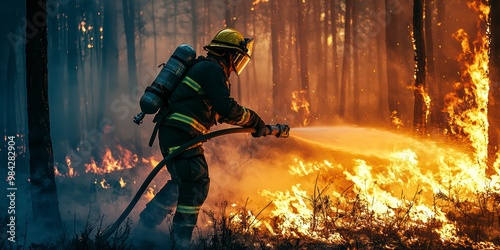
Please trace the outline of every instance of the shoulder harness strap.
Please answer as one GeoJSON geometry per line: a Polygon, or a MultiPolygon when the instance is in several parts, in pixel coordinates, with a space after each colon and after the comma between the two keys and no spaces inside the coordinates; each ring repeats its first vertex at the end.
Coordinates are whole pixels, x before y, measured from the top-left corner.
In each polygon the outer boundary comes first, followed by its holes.
{"type": "MultiPolygon", "coordinates": [[[[153,144],[157,134],[159,127],[161,123],[167,116],[171,109],[171,106],[198,99],[201,99],[205,96],[201,94],[179,100],[175,102],[165,104],[155,116],[152,123],[156,123],[149,141],[149,145],[151,148],[153,144]]],[[[207,61],[217,62],[216,60],[212,58],[208,58],[203,56],[200,56],[194,60],[189,66],[189,68],[193,66],[195,64],[202,61],[207,61]]],[[[184,78],[186,74],[184,74],[182,78],[184,78]]],[[[187,74],[187,69],[186,72],[187,74]]]]}

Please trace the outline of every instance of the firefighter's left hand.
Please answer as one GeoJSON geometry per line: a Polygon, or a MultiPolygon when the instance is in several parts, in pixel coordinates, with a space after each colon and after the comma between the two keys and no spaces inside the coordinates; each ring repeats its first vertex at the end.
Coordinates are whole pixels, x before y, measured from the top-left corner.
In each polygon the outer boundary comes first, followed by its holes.
{"type": "Polygon", "coordinates": [[[264,137],[270,133],[270,128],[266,125],[264,123],[260,123],[258,127],[254,128],[256,129],[256,132],[251,135],[255,138],[262,137],[262,136],[264,137]]]}

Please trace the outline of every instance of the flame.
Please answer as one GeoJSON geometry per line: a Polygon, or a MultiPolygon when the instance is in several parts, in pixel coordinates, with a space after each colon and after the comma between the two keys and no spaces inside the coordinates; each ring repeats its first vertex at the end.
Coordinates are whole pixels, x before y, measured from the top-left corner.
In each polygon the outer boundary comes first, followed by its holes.
{"type": "Polygon", "coordinates": [[[392,111],[390,116],[391,120],[391,124],[397,128],[398,129],[400,129],[403,125],[404,127],[404,124],[402,120],[398,117],[397,111],[392,111]]]}
{"type": "Polygon", "coordinates": [[[306,95],[307,91],[305,90],[301,90],[299,91],[293,91],[292,94],[292,102],[291,109],[296,112],[299,113],[302,109],[304,121],[302,122],[303,126],[307,126],[310,122],[310,112],[309,107],[310,105],[306,98],[306,95]]]}
{"type": "Polygon", "coordinates": [[[77,171],[73,168],[71,163],[71,159],[69,156],[65,156],[67,157],[65,158],[67,170],[65,174],[61,174],[56,166],[55,168],[54,166],[54,172],[55,176],[65,177],[72,178],[78,176],[78,175],[77,171]]]}
{"type": "Polygon", "coordinates": [[[103,179],[99,182],[101,186],[103,189],[108,189],[110,188],[110,184],[108,183],[107,182],[105,179],[103,179]]]}
{"type": "Polygon", "coordinates": [[[123,188],[127,185],[126,184],[122,177],[120,177],[119,182],[121,188],[123,188]]]}
{"type": "Polygon", "coordinates": [[[152,156],[148,158],[142,158],[142,163],[148,164],[149,163],[153,169],[155,167],[159,164],[160,161],[156,160],[155,157],[152,156]]]}
{"type": "Polygon", "coordinates": [[[116,171],[133,168],[136,164],[138,162],[137,155],[132,153],[130,150],[126,149],[119,145],[118,144],[117,149],[118,158],[117,156],[116,160],[109,148],[105,148],[105,153],[103,157],[102,163],[99,167],[92,157],[90,164],[85,164],[86,169],[85,172],[88,173],[102,174],[109,173],[116,171]]]}
{"type": "Polygon", "coordinates": [[[311,162],[306,162],[299,160],[296,158],[294,158],[294,162],[295,164],[290,165],[289,170],[290,175],[306,176],[310,174],[314,173],[320,170],[333,168],[333,167],[332,163],[325,159],[323,163],[311,162]]]}
{"type": "Polygon", "coordinates": [[[449,116],[448,122],[450,127],[448,132],[459,137],[466,137],[470,142],[474,150],[475,157],[485,170],[487,162],[488,154],[487,150],[488,146],[488,104],[489,82],[488,72],[489,56],[489,45],[488,28],[485,29],[480,27],[487,27],[488,16],[490,11],[488,6],[478,1],[469,1],[468,6],[479,12],[480,18],[478,25],[478,30],[477,38],[473,43],[473,48],[471,48],[469,36],[462,28],[453,34],[454,38],[461,43],[462,49],[462,53],[458,59],[462,66],[462,82],[458,82],[454,84],[455,92],[448,94],[445,98],[445,110],[449,116]]]}
{"type": "Polygon", "coordinates": [[[144,193],[144,197],[148,200],[146,201],[151,201],[155,196],[155,190],[153,188],[149,187],[148,187],[147,191],[144,193]]]}
{"type": "MultiPolygon", "coordinates": [[[[290,190],[278,191],[263,190],[259,193],[274,204],[269,214],[271,218],[277,218],[279,223],[274,226],[270,220],[263,221],[263,225],[271,234],[301,238],[305,237],[331,244],[341,244],[344,240],[334,228],[351,225],[351,220],[360,220],[360,227],[376,224],[381,227],[396,221],[404,219],[405,227],[421,227],[425,225],[435,225],[433,230],[443,241],[458,242],[464,239],[456,225],[457,222],[446,217],[451,213],[450,204],[460,204],[461,199],[472,199],[480,192],[496,192],[500,194],[500,177],[497,175],[490,178],[478,174],[482,167],[467,154],[449,148],[429,149],[425,154],[408,148],[390,153],[387,165],[375,167],[362,159],[354,159],[354,167],[337,165],[326,159],[321,163],[313,161],[309,162],[294,158],[289,168],[290,174],[302,177],[322,172],[329,176],[340,170],[344,174],[344,179],[352,183],[352,196],[347,195],[345,191],[340,193],[334,190],[329,193],[320,191],[315,184],[314,192],[308,192],[304,182],[292,185],[290,190]],[[352,205],[358,203],[357,214],[353,216],[352,205]],[[363,216],[370,216],[370,222],[363,222],[363,216]],[[419,160],[419,155],[425,155],[425,161],[419,160]],[[437,166],[430,169],[429,165],[437,166]]],[[[495,211],[496,202],[489,202],[482,207],[474,207],[479,215],[483,209],[495,211]]]]}

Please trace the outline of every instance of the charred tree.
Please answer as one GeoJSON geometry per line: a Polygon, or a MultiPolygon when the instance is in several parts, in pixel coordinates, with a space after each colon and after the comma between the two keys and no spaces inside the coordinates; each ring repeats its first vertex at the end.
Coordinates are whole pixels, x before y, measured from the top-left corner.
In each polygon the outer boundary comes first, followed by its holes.
{"type": "Polygon", "coordinates": [[[314,48],[316,51],[316,56],[314,61],[316,70],[317,78],[317,99],[315,103],[317,113],[317,117],[327,116],[328,105],[321,105],[326,103],[328,98],[327,85],[328,84],[326,80],[324,66],[326,63],[326,58],[324,54],[326,51],[323,50],[323,46],[324,42],[322,31],[323,31],[322,26],[323,22],[320,18],[322,11],[321,4],[322,6],[322,1],[313,1],[313,20],[314,28],[316,35],[314,36],[315,40],[315,44],[314,48]]]}
{"type": "Polygon", "coordinates": [[[157,53],[157,36],[156,23],[155,6],[155,0],[152,0],[152,18],[151,22],[152,22],[153,33],[154,51],[154,65],[156,65],[158,64],[157,53]]]}
{"type": "Polygon", "coordinates": [[[78,31],[77,8],[75,2],[69,2],[67,8],[67,20],[68,24],[67,44],[67,60],[68,82],[68,90],[67,94],[68,102],[68,107],[66,117],[68,123],[66,131],[66,137],[71,148],[76,149],[80,141],[80,96],[78,76],[78,64],[79,60],[78,45],[79,41],[78,36],[78,31]]]}
{"type": "Polygon", "coordinates": [[[330,18],[329,7],[329,2],[330,1],[326,0],[322,2],[322,10],[325,16],[324,20],[322,20],[323,26],[323,37],[322,41],[323,41],[322,45],[324,53],[322,57],[323,64],[322,65],[323,79],[320,79],[325,86],[325,94],[326,96],[323,102],[323,106],[326,106],[323,116],[330,118],[333,116],[331,116],[332,108],[329,104],[329,98],[330,96],[328,90],[332,83],[328,80],[330,80],[329,75],[329,53],[332,49],[329,49],[329,31],[330,27],[329,22],[330,18]]]}
{"type": "Polygon", "coordinates": [[[197,49],[197,40],[199,35],[198,32],[198,23],[197,0],[191,0],[191,4],[192,26],[192,34],[191,32],[192,38],[192,42],[193,48],[197,49]]]}
{"type": "Polygon", "coordinates": [[[279,73],[281,84],[281,96],[283,103],[280,107],[282,111],[282,115],[285,115],[291,111],[292,95],[293,88],[288,91],[282,91],[287,88],[285,87],[292,82],[299,82],[298,80],[294,81],[292,75],[294,73],[298,73],[298,62],[297,57],[298,49],[293,50],[292,40],[295,40],[294,30],[297,30],[297,25],[290,20],[297,20],[298,13],[293,11],[287,11],[287,9],[293,9],[293,1],[287,1],[279,0],[278,16],[279,22],[278,21],[279,50],[278,50],[280,69],[279,73]]]}
{"type": "Polygon", "coordinates": [[[427,64],[426,65],[426,81],[428,85],[429,93],[431,97],[430,110],[430,115],[428,123],[434,127],[438,128],[442,127],[442,115],[441,107],[438,100],[442,98],[440,94],[438,89],[439,85],[435,78],[435,62],[436,60],[434,50],[433,28],[434,20],[435,0],[424,0],[425,17],[424,21],[425,25],[425,43],[427,64]]]}
{"type": "MultiPolygon", "coordinates": [[[[128,82],[128,91],[131,92],[134,90],[137,85],[137,70],[136,65],[137,61],[136,57],[135,40],[136,29],[135,28],[135,14],[136,14],[134,2],[133,0],[122,0],[125,35],[126,44],[127,52],[127,60],[128,82]]],[[[141,139],[139,130],[135,129],[134,134],[133,142],[136,147],[135,149],[139,158],[142,157],[141,139]]]]}
{"type": "Polygon", "coordinates": [[[399,68],[397,66],[401,64],[402,60],[400,55],[401,51],[400,31],[398,19],[398,14],[395,8],[391,8],[392,6],[391,0],[385,0],[386,13],[388,13],[386,31],[386,59],[388,91],[388,105],[393,124],[395,123],[397,127],[402,126],[401,111],[401,105],[402,101],[399,95],[400,90],[399,86],[400,78],[399,68]]]}
{"type": "Polygon", "coordinates": [[[339,117],[344,118],[345,116],[346,102],[347,90],[347,86],[351,70],[350,65],[350,60],[352,49],[351,33],[352,25],[351,20],[352,22],[352,11],[353,7],[352,5],[352,1],[346,1],[345,22],[345,34],[344,49],[342,66],[342,70],[340,90],[339,113],[339,117]]]}
{"type": "Polygon", "coordinates": [[[446,67],[446,59],[444,51],[445,38],[445,29],[444,25],[446,20],[445,15],[445,1],[435,1],[436,11],[436,23],[442,24],[435,26],[436,42],[435,60],[434,77],[433,75],[434,82],[432,87],[435,92],[435,94],[438,98],[434,101],[433,105],[436,109],[433,109],[435,121],[439,126],[440,129],[444,129],[446,126],[445,115],[443,111],[445,105],[444,102],[444,93],[443,86],[445,83],[443,80],[443,72],[442,67],[446,67]]]}
{"type": "MultiPolygon", "coordinates": [[[[40,16],[36,19],[40,23],[38,31],[34,33],[33,37],[28,36],[26,46],[26,74],[27,102],[28,126],[29,131],[28,138],[28,143],[30,155],[30,170],[31,196],[33,217],[37,225],[41,226],[44,232],[56,233],[61,229],[62,223],[59,208],[54,172],[54,163],[51,138],[50,133],[50,125],[48,95],[47,42],[47,25],[46,0],[38,1],[26,1],[26,17],[40,16]]],[[[28,26],[26,32],[33,32],[28,26]]]]}
{"type": "Polygon", "coordinates": [[[127,53],[127,61],[128,79],[130,90],[134,88],[137,82],[136,63],[135,38],[135,8],[133,0],[122,0],[123,8],[123,13],[125,34],[127,53]]]}
{"type": "MultiPolygon", "coordinates": [[[[0,22],[5,24],[0,30],[0,34],[3,39],[0,39],[0,54],[3,55],[0,60],[0,81],[4,87],[1,94],[0,93],[2,114],[0,116],[0,124],[3,135],[14,135],[23,130],[25,130],[17,124],[17,118],[18,114],[15,107],[18,102],[17,98],[16,87],[17,83],[23,80],[19,75],[16,63],[16,57],[18,57],[24,47],[25,40],[19,34],[18,28],[21,24],[16,20],[20,20],[25,15],[25,11],[23,7],[24,3],[23,2],[17,3],[12,2],[13,8],[3,8],[0,12],[0,22]]],[[[8,166],[6,162],[4,166],[8,166]]]]}
{"type": "MultiPolygon", "coordinates": [[[[65,68],[63,57],[67,55],[66,54],[63,49],[63,44],[61,31],[62,29],[60,22],[61,19],[59,14],[57,15],[48,15],[48,32],[49,40],[48,55],[51,60],[48,63],[49,72],[48,72],[51,83],[48,90],[51,96],[49,105],[52,107],[50,112],[51,120],[56,120],[66,116],[68,107],[64,104],[66,96],[68,84],[67,84],[65,68]]],[[[51,138],[52,140],[55,162],[65,162],[65,156],[63,152],[65,152],[64,144],[68,126],[64,123],[52,123],[52,131],[58,131],[58,133],[53,133],[51,138]]]]}
{"type": "Polygon", "coordinates": [[[297,0],[298,22],[297,33],[298,56],[299,56],[298,60],[300,76],[300,90],[298,94],[298,99],[299,97],[302,106],[299,110],[299,118],[305,126],[308,123],[310,106],[310,95],[309,80],[308,57],[308,44],[307,25],[306,16],[304,13],[307,9],[307,4],[301,0],[297,0]]]}
{"type": "MultiPolygon", "coordinates": [[[[227,28],[235,28],[235,20],[233,20],[233,8],[229,6],[231,5],[229,4],[228,4],[225,9],[224,16],[224,22],[227,28]]],[[[196,0],[192,0],[194,1],[196,0]]]]}
{"type": "MultiPolygon", "coordinates": [[[[377,58],[378,58],[377,62],[378,90],[379,95],[378,98],[378,118],[383,119],[384,117],[388,117],[387,112],[387,98],[386,100],[387,92],[386,85],[384,84],[386,81],[384,77],[384,70],[384,65],[386,65],[387,59],[384,58],[386,55],[382,52],[386,50],[383,49],[384,43],[384,30],[380,26],[380,33],[376,37],[377,58]]],[[[378,13],[386,13],[385,11],[383,12],[384,8],[384,0],[374,0],[374,8],[378,13]]],[[[384,14],[383,18],[387,18],[386,14],[384,14]]],[[[387,21],[387,19],[384,20],[387,21]]]]}
{"type": "Polygon", "coordinates": [[[331,93],[333,97],[332,100],[332,107],[335,103],[335,99],[337,99],[339,95],[338,87],[338,64],[337,41],[337,16],[335,0],[329,1],[330,6],[330,11],[331,33],[332,40],[331,44],[332,50],[331,60],[332,64],[332,68],[331,72],[332,74],[331,78],[333,82],[331,83],[332,89],[331,93]]]}
{"type": "Polygon", "coordinates": [[[113,0],[104,0],[103,23],[102,55],[101,85],[99,92],[99,103],[97,111],[97,122],[96,127],[100,127],[99,123],[105,118],[105,113],[110,107],[110,97],[114,96],[117,87],[118,71],[118,53],[117,23],[117,18],[118,18],[116,10],[117,6],[117,2],[113,0]]]}
{"type": "Polygon", "coordinates": [[[414,112],[413,125],[415,130],[421,134],[425,134],[427,129],[427,104],[425,99],[427,98],[425,76],[426,78],[426,63],[425,44],[423,28],[423,16],[424,14],[423,9],[424,5],[423,0],[414,0],[413,15],[413,27],[415,50],[415,70],[414,99],[414,112]]]}
{"type": "Polygon", "coordinates": [[[490,5],[491,36],[490,49],[490,87],[488,107],[489,138],[488,151],[488,166],[492,167],[499,156],[500,124],[500,1],[489,1],[490,5]]]}
{"type": "Polygon", "coordinates": [[[272,85],[273,93],[272,91],[273,107],[273,116],[279,120],[280,118],[285,116],[287,110],[283,108],[287,105],[281,105],[285,103],[284,92],[284,79],[282,79],[282,63],[286,63],[281,60],[280,55],[280,49],[282,49],[280,42],[284,32],[282,29],[282,24],[285,20],[280,17],[282,5],[283,3],[279,0],[270,0],[269,5],[270,3],[271,35],[271,51],[272,73],[272,85]]]}
{"type": "Polygon", "coordinates": [[[360,122],[360,94],[361,90],[360,81],[360,76],[361,72],[360,71],[359,60],[361,45],[359,41],[364,38],[359,37],[362,36],[359,25],[359,14],[360,4],[359,0],[352,0],[352,28],[351,32],[354,39],[354,43],[352,47],[353,51],[352,50],[353,64],[353,73],[354,71],[352,87],[353,85],[353,117],[355,122],[360,122]]]}
{"type": "MultiPolygon", "coordinates": [[[[251,7],[250,7],[252,3],[246,1],[242,3],[242,7],[243,25],[242,31],[244,35],[244,36],[248,36],[248,17],[250,13],[248,13],[248,9],[249,11],[251,7]]],[[[243,98],[244,98],[242,89],[243,85],[241,84],[240,83],[241,77],[238,77],[238,89],[242,92],[239,94],[240,98],[240,102],[243,102],[243,98]]],[[[248,72],[244,74],[245,76],[245,82],[249,83],[249,76],[250,74],[248,72]]],[[[254,59],[254,63],[256,61],[253,53],[252,58],[254,59]]],[[[248,97],[248,88],[246,88],[246,93],[248,97]]],[[[246,70],[249,71],[249,69],[246,70]]],[[[247,99],[250,100],[250,98],[247,99]]],[[[249,85],[244,85],[247,86],[249,85]]]]}

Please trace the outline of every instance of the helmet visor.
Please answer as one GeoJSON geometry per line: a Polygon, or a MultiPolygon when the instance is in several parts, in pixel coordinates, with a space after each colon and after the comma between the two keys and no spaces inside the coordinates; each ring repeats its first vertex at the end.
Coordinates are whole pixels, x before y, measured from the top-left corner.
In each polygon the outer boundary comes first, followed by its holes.
{"type": "Polygon", "coordinates": [[[245,48],[245,53],[237,52],[233,62],[234,68],[237,75],[239,76],[251,59],[251,56],[253,52],[253,46],[254,42],[253,38],[245,38],[244,45],[246,49],[245,48]]]}
{"type": "Polygon", "coordinates": [[[239,76],[240,74],[249,62],[251,58],[250,57],[250,56],[239,53],[237,53],[236,57],[235,57],[233,62],[235,73],[239,76]]]}

